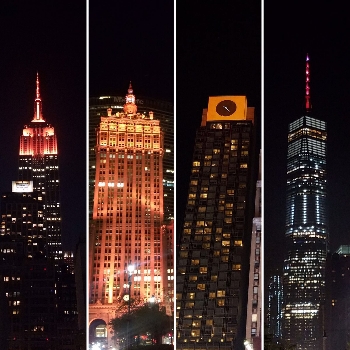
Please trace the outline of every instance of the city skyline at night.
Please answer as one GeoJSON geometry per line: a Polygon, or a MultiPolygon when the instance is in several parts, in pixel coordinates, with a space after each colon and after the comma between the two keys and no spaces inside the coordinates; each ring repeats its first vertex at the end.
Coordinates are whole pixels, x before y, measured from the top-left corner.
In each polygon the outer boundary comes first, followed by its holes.
{"type": "MultiPolygon", "coordinates": [[[[264,221],[265,243],[264,247],[265,281],[275,275],[280,275],[284,261],[284,254],[288,248],[285,236],[286,230],[286,216],[292,213],[286,207],[287,174],[288,126],[304,115],[305,103],[305,54],[309,54],[311,65],[312,117],[324,123],[327,127],[327,202],[325,208],[327,215],[327,229],[329,237],[328,251],[333,254],[340,245],[349,245],[349,230],[347,220],[349,209],[350,188],[348,178],[349,171],[348,152],[350,145],[348,134],[350,111],[348,101],[350,71],[347,66],[350,55],[346,34],[350,28],[344,12],[345,8],[340,2],[331,7],[313,1],[303,4],[293,4],[288,12],[283,12],[283,6],[275,0],[265,4],[264,61],[264,177],[264,221]],[[274,16],[277,11],[282,16],[274,16]]],[[[331,330],[321,316],[318,328],[326,332],[327,340],[326,349],[332,349],[337,345],[329,343],[332,332],[341,332],[344,328],[340,322],[331,330]]],[[[300,294],[307,290],[300,285],[298,287],[300,294]]],[[[316,278],[314,288],[319,283],[316,278]]],[[[326,300],[325,308],[330,301],[326,300]]]]}
{"type": "Polygon", "coordinates": [[[38,349],[56,348],[65,343],[75,346],[82,345],[75,336],[79,333],[78,326],[77,298],[75,284],[74,267],[67,269],[62,249],[61,234],[61,209],[58,152],[59,147],[54,127],[47,120],[43,113],[39,76],[37,72],[34,106],[34,115],[28,119],[29,123],[24,126],[20,136],[17,175],[12,184],[12,192],[1,193],[0,266],[0,278],[3,284],[3,288],[0,298],[6,298],[8,307],[0,311],[8,325],[8,337],[3,345],[5,349],[18,349],[34,347],[38,349]]]}
{"type": "Polygon", "coordinates": [[[305,103],[305,56],[308,52],[312,64],[311,71],[312,108],[315,116],[326,123],[328,136],[327,149],[327,184],[329,243],[329,248],[332,253],[341,245],[349,243],[349,231],[346,219],[349,208],[350,187],[346,178],[350,170],[346,152],[350,147],[347,131],[350,125],[348,116],[350,112],[348,101],[350,74],[348,67],[348,61],[350,54],[345,33],[349,30],[349,23],[344,19],[344,6],[334,6],[330,12],[327,6],[318,6],[318,17],[314,12],[316,2],[312,1],[304,6],[295,4],[289,12],[280,17],[272,16],[274,10],[284,11],[276,0],[265,4],[264,61],[264,107],[264,185],[265,201],[264,209],[265,247],[266,251],[274,251],[274,254],[265,254],[265,275],[273,276],[278,268],[281,272],[285,243],[284,237],[286,212],[285,197],[281,194],[285,193],[287,180],[287,141],[288,125],[302,115],[305,103]],[[281,29],[276,31],[276,27],[281,29]]]}
{"type": "MultiPolygon", "coordinates": [[[[80,327],[78,326],[77,297],[83,302],[84,296],[76,296],[75,277],[84,277],[84,266],[75,267],[74,273],[66,268],[65,251],[75,252],[79,238],[86,235],[86,162],[86,5],[86,1],[80,0],[73,3],[64,0],[52,3],[38,0],[28,3],[0,2],[0,29],[2,33],[2,50],[0,57],[2,72],[0,87],[1,98],[0,159],[2,166],[0,182],[1,204],[2,216],[2,229],[7,233],[1,236],[1,275],[0,298],[6,305],[0,312],[6,325],[5,335],[1,343],[2,348],[16,349],[33,348],[39,349],[84,347],[85,338],[84,309],[79,308],[80,327]]],[[[82,281],[79,291],[84,294],[87,290],[82,281]]]]}
{"type": "Polygon", "coordinates": [[[0,87],[1,94],[0,107],[2,115],[0,162],[6,164],[1,173],[0,192],[11,191],[11,181],[17,178],[18,167],[19,137],[22,133],[23,125],[30,123],[33,112],[33,99],[35,99],[35,79],[38,71],[40,76],[40,89],[41,97],[44,102],[42,113],[55,127],[55,133],[59,139],[61,212],[62,246],[64,250],[74,250],[81,234],[85,234],[85,225],[86,193],[85,188],[86,178],[85,158],[86,126],[86,16],[85,12],[86,2],[81,0],[75,2],[61,1],[54,6],[39,0],[23,4],[3,1],[0,6],[0,30],[8,34],[2,36],[4,50],[0,56],[0,61],[3,71],[0,87]]]}

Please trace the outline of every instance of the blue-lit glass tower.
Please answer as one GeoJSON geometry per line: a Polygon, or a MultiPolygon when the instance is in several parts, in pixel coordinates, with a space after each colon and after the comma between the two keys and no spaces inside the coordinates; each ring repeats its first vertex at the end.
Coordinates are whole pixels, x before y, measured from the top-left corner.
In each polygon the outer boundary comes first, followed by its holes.
{"type": "Polygon", "coordinates": [[[323,333],[323,319],[325,288],[325,270],[328,240],[328,234],[326,208],[326,123],[312,117],[311,110],[309,82],[310,78],[309,58],[306,57],[306,84],[305,107],[304,115],[289,125],[288,140],[287,173],[286,239],[286,253],[283,272],[284,296],[283,339],[291,344],[296,344],[298,349],[322,349],[323,333]]]}

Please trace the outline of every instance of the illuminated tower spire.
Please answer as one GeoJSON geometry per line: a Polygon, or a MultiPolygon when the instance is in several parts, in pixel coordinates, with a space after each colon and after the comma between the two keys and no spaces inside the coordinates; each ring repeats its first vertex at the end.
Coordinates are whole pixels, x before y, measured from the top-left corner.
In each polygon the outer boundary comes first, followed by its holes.
{"type": "Polygon", "coordinates": [[[128,93],[126,96],[126,102],[124,105],[124,112],[127,114],[136,114],[137,112],[137,107],[135,103],[135,95],[133,94],[133,90],[132,85],[130,80],[128,91],[128,93]]]}
{"type": "Polygon", "coordinates": [[[31,123],[25,125],[20,139],[19,156],[19,173],[18,177],[20,181],[33,181],[33,190],[38,193],[41,198],[44,208],[42,215],[45,219],[43,229],[45,233],[46,244],[44,253],[47,258],[61,259],[62,252],[61,243],[61,230],[60,197],[59,174],[58,158],[57,139],[54,127],[45,121],[42,114],[42,103],[40,95],[39,81],[39,77],[37,72],[36,83],[36,96],[34,106],[34,116],[31,123]]]}
{"type": "Polygon", "coordinates": [[[305,91],[305,105],[306,111],[310,111],[311,110],[310,93],[310,85],[309,87],[310,79],[310,72],[309,57],[307,53],[306,58],[306,79],[305,84],[306,82],[305,91]]]}
{"type": "Polygon", "coordinates": [[[40,95],[40,91],[39,80],[38,72],[37,71],[36,86],[36,97],[34,107],[34,117],[32,121],[33,122],[44,122],[45,120],[43,119],[42,110],[42,103],[40,95]]]}

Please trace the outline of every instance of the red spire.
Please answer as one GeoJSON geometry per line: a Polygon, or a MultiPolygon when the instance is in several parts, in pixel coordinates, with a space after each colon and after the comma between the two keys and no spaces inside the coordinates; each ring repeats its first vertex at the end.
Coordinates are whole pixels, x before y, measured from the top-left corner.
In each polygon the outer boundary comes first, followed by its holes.
{"type": "Polygon", "coordinates": [[[39,83],[39,79],[38,72],[37,72],[36,87],[36,100],[40,100],[40,92],[39,83]]]}
{"type": "Polygon", "coordinates": [[[306,78],[305,97],[305,105],[306,111],[310,111],[311,110],[310,93],[310,85],[309,87],[310,79],[310,72],[309,57],[307,53],[306,58],[306,78]]]}
{"type": "Polygon", "coordinates": [[[40,95],[39,78],[38,73],[37,71],[36,84],[36,97],[34,107],[34,116],[32,121],[35,122],[42,122],[44,121],[42,113],[42,103],[40,95]]]}

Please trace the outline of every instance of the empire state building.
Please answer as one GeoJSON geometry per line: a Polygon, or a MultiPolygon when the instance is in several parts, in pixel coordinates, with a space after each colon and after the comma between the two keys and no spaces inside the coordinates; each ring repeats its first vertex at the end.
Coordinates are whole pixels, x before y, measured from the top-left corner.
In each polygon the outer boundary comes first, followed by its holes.
{"type": "Polygon", "coordinates": [[[42,100],[40,95],[39,78],[37,73],[36,84],[36,96],[34,104],[34,116],[30,123],[24,126],[22,134],[20,137],[19,162],[19,181],[33,181],[33,191],[37,192],[43,204],[43,234],[42,236],[45,256],[51,258],[60,259],[62,255],[61,240],[60,190],[57,139],[53,126],[45,121],[42,110],[42,100]]]}

